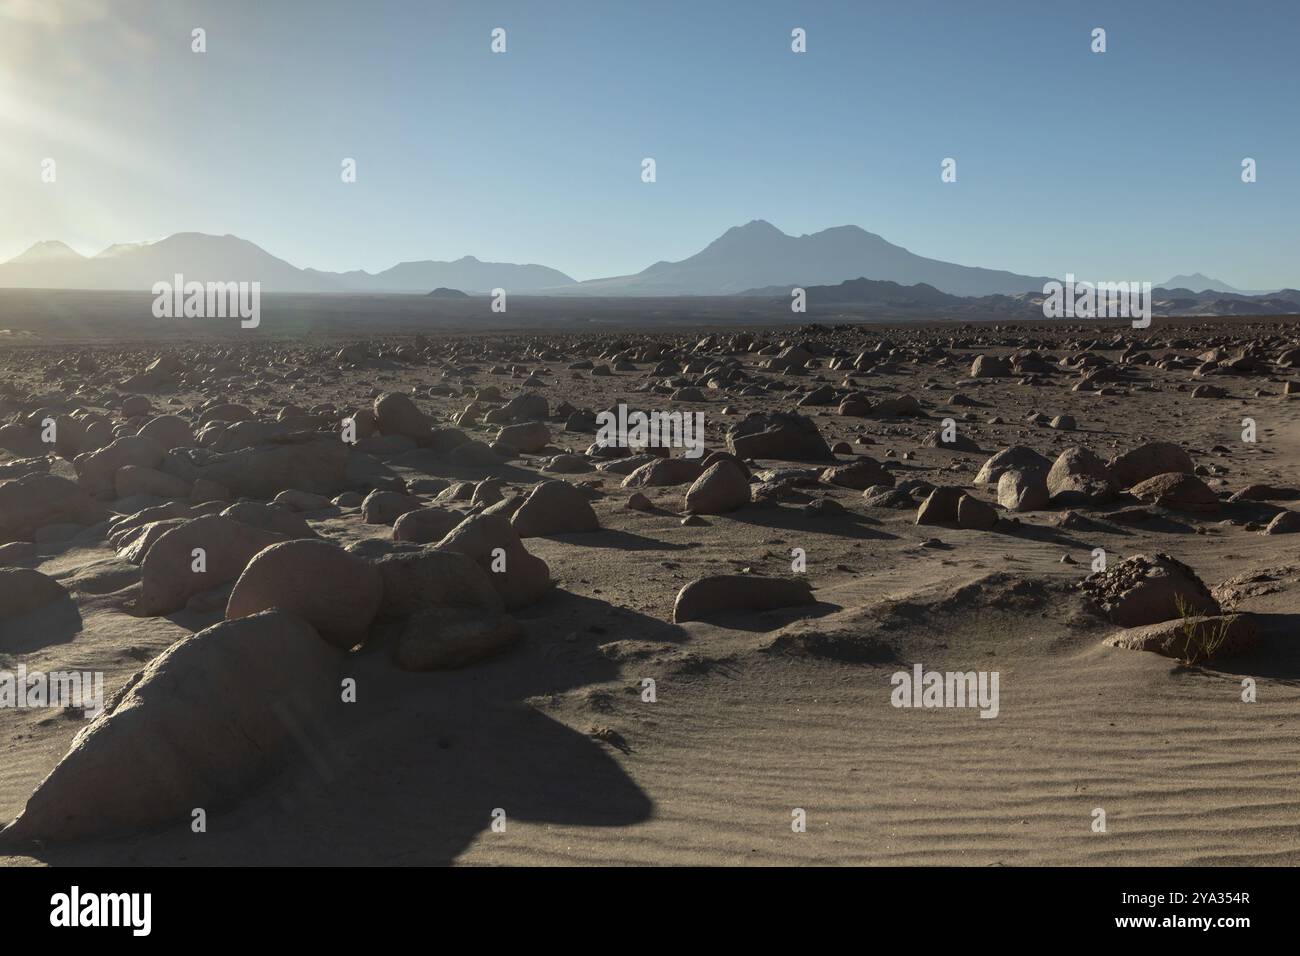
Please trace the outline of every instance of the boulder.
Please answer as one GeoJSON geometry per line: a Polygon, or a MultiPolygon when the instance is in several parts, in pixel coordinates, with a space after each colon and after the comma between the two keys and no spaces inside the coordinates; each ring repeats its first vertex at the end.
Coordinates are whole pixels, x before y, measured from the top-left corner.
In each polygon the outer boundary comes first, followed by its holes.
{"type": "Polygon", "coordinates": [[[1114,458],[1109,462],[1108,471],[1111,478],[1119,488],[1126,489],[1158,475],[1173,472],[1193,474],[1194,465],[1186,451],[1179,445],[1169,442],[1151,442],[1114,458]]]}
{"type": "Polygon", "coordinates": [[[385,554],[373,562],[381,577],[382,595],[379,613],[387,618],[405,618],[423,610],[445,607],[477,608],[499,613],[505,606],[487,571],[466,554],[427,548],[385,554]]]}
{"type": "Polygon", "coordinates": [[[1043,471],[1028,471],[1017,469],[1001,470],[997,486],[998,502],[1006,511],[1023,512],[1045,510],[1049,505],[1049,492],[1043,471]]]}
{"type": "Polygon", "coordinates": [[[393,527],[393,540],[422,544],[440,541],[465,518],[464,514],[444,508],[435,506],[420,508],[404,513],[396,521],[393,527]]]}
{"type": "Polygon", "coordinates": [[[958,501],[957,516],[957,523],[959,527],[972,530],[992,530],[998,519],[997,510],[990,504],[980,500],[969,494],[963,494],[958,501]]]}
{"type": "Polygon", "coordinates": [[[629,488],[670,486],[693,482],[702,474],[701,463],[695,459],[680,458],[657,458],[634,469],[621,481],[621,486],[629,488]]]}
{"type": "Polygon", "coordinates": [[[435,546],[439,550],[465,554],[473,559],[484,569],[503,600],[507,610],[516,610],[534,603],[546,594],[553,585],[546,562],[527,551],[510,521],[499,514],[480,514],[466,519],[435,546]]]}
{"type": "Polygon", "coordinates": [[[475,467],[493,467],[501,464],[505,459],[490,446],[483,442],[476,440],[469,440],[458,445],[449,452],[448,459],[453,465],[475,467]]]}
{"type": "Polygon", "coordinates": [[[1300,532],[1300,512],[1284,510],[1275,515],[1265,528],[1263,533],[1272,535],[1294,533],[1300,532]]]}
{"type": "Polygon", "coordinates": [[[589,532],[599,530],[599,521],[586,496],[577,487],[563,480],[551,480],[537,485],[514,513],[511,522],[520,538],[536,537],[571,532],[589,532]]]}
{"type": "Polygon", "coordinates": [[[64,587],[58,582],[37,570],[23,568],[3,567],[0,571],[0,620],[21,616],[53,602],[66,595],[64,587]]]}
{"type": "Polygon", "coordinates": [[[239,450],[229,453],[212,455],[190,475],[181,476],[210,481],[222,485],[234,496],[270,499],[283,490],[291,488],[323,495],[334,495],[350,486],[349,462],[353,452],[338,438],[310,438],[306,440],[239,450]]]}
{"type": "Polygon", "coordinates": [[[918,506],[908,491],[898,488],[881,485],[874,485],[863,490],[863,504],[870,507],[883,507],[899,509],[912,509],[918,506]]]}
{"type": "Polygon", "coordinates": [[[192,489],[189,483],[180,478],[152,468],[130,465],[118,469],[114,479],[114,491],[117,498],[126,498],[138,495],[174,499],[189,498],[192,489]]]}
{"type": "Polygon", "coordinates": [[[1217,601],[1191,568],[1166,554],[1160,553],[1151,556],[1140,554],[1129,558],[1103,571],[1088,576],[1081,586],[1086,599],[1112,622],[1125,627],[1158,623],[1182,617],[1184,613],[1194,616],[1216,616],[1222,613],[1217,601]]]}
{"type": "Polygon", "coordinates": [[[825,483],[857,490],[862,490],[874,486],[894,486],[895,477],[878,462],[867,456],[861,456],[852,462],[828,467],[821,472],[820,480],[825,483]]]}
{"type": "Polygon", "coordinates": [[[950,439],[945,438],[945,433],[943,429],[929,431],[922,439],[921,445],[925,447],[942,449],[950,451],[973,453],[982,452],[979,444],[967,435],[959,431],[952,434],[950,439]]]}
{"type": "Polygon", "coordinates": [[[217,811],[241,801],[254,788],[280,771],[304,746],[296,735],[320,726],[337,694],[338,655],[305,622],[283,613],[269,613],[221,623],[175,642],[137,675],[73,740],[70,750],[30,796],[22,813],[0,836],[7,845],[32,841],[52,842],[131,833],[161,826],[188,833],[194,807],[217,811]]]}
{"type": "Polygon", "coordinates": [[[751,575],[718,575],[698,579],[684,586],[678,594],[674,604],[673,619],[675,623],[700,620],[717,613],[736,611],[763,611],[787,607],[816,604],[810,584],[804,579],[776,578],[751,575]]]}
{"type": "Polygon", "coordinates": [[[497,432],[496,441],[524,453],[533,453],[541,451],[550,441],[550,432],[546,422],[532,421],[504,426],[497,432]]]}
{"type": "Polygon", "coordinates": [[[164,415],[153,418],[138,429],[138,435],[152,439],[165,449],[192,446],[195,442],[190,424],[186,419],[172,415],[164,415]]]}
{"type": "Polygon", "coordinates": [[[965,494],[962,489],[948,486],[941,486],[933,489],[919,506],[915,521],[915,525],[944,525],[957,523],[960,500],[965,494]]]}
{"type": "Polygon", "coordinates": [[[301,491],[294,488],[277,493],[271,504],[296,512],[307,512],[323,510],[331,507],[331,501],[327,496],[301,491]]]}
{"type": "Polygon", "coordinates": [[[223,516],[231,518],[247,525],[280,534],[287,538],[313,538],[317,535],[304,518],[297,514],[273,504],[244,501],[230,506],[219,512],[223,516]]]}
{"type": "Polygon", "coordinates": [[[141,616],[157,616],[181,610],[191,597],[237,578],[256,553],[267,547],[284,540],[283,535],[246,525],[229,517],[206,515],[166,528],[149,547],[142,560],[141,591],[134,610],[141,616]],[[195,549],[202,549],[202,565],[194,553],[195,549]]]}
{"type": "Polygon", "coordinates": [[[1255,619],[1249,613],[1218,616],[1197,616],[1128,628],[1111,634],[1103,642],[1106,646],[1159,653],[1166,656],[1198,663],[1248,653],[1259,645],[1255,619]]]}
{"type": "Polygon", "coordinates": [[[340,648],[347,649],[363,641],[367,630],[378,612],[383,591],[381,574],[374,565],[329,542],[318,540],[293,540],[274,545],[258,552],[238,578],[226,608],[226,619],[246,617],[270,608],[278,608],[296,615],[312,625],[324,640],[340,648]]]}
{"type": "Polygon", "coordinates": [[[692,484],[685,494],[684,510],[693,514],[720,514],[734,510],[749,504],[751,500],[749,481],[744,469],[732,460],[718,460],[706,469],[692,484]]]}
{"type": "Polygon", "coordinates": [[[1221,503],[1213,491],[1198,478],[1193,475],[1179,472],[1171,472],[1158,475],[1140,482],[1130,488],[1130,493],[1142,502],[1156,505],[1175,511],[1191,513],[1213,514],[1220,511],[1221,503]]]}
{"type": "Polygon", "coordinates": [[[432,424],[429,418],[417,408],[410,396],[402,393],[383,393],[375,398],[373,405],[373,413],[379,431],[385,435],[401,435],[421,443],[429,439],[432,424]]]}
{"type": "Polygon", "coordinates": [[[1006,377],[1013,374],[1011,359],[980,354],[973,360],[970,372],[970,378],[1006,377]]]}
{"type": "Polygon", "coordinates": [[[364,523],[373,524],[392,525],[403,515],[423,507],[424,503],[419,497],[386,490],[375,490],[370,492],[362,502],[362,512],[364,523]]]}
{"type": "Polygon", "coordinates": [[[395,648],[394,661],[400,668],[410,671],[444,670],[467,666],[503,652],[523,638],[523,627],[508,615],[461,608],[437,608],[417,612],[409,620],[395,648]]]}
{"type": "Polygon", "coordinates": [[[135,435],[119,438],[99,450],[78,455],[73,461],[78,483],[90,495],[101,498],[111,498],[115,491],[115,477],[120,468],[129,465],[155,469],[161,464],[167,451],[160,443],[149,437],[135,435]]]}
{"type": "Polygon", "coordinates": [[[17,540],[30,540],[37,529],[53,524],[73,523],[81,525],[91,525],[108,518],[108,512],[105,506],[93,498],[79,485],[65,478],[55,475],[37,473],[0,483],[0,543],[17,540]]]}
{"type": "Polygon", "coordinates": [[[1052,467],[1052,461],[1027,446],[1012,446],[996,453],[985,462],[974,479],[974,484],[997,484],[1005,471],[1016,470],[1028,473],[1038,472],[1045,476],[1052,467]]]}
{"type": "Polygon", "coordinates": [[[1047,474],[1046,482],[1052,504],[1059,507],[1073,507],[1103,503],[1113,498],[1116,490],[1107,466],[1089,450],[1080,446],[1074,446],[1062,451],[1047,474]]]}
{"type": "Polygon", "coordinates": [[[728,429],[726,438],[728,450],[739,457],[799,461],[833,461],[834,457],[814,421],[796,413],[777,412],[750,416],[728,429]]]}

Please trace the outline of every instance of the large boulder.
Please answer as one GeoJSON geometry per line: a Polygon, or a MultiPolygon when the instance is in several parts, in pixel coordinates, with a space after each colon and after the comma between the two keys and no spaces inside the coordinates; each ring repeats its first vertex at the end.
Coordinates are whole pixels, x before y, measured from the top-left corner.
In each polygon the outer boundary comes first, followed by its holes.
{"type": "Polygon", "coordinates": [[[366,524],[374,524],[393,525],[401,516],[421,508],[424,503],[418,496],[405,494],[394,491],[377,489],[370,492],[362,502],[362,516],[366,524]]]}
{"type": "Polygon", "coordinates": [[[283,535],[287,538],[315,538],[316,534],[304,518],[293,512],[276,505],[249,501],[241,501],[222,510],[220,514],[251,526],[283,535]]]}
{"type": "Polygon", "coordinates": [[[403,670],[418,671],[441,670],[467,666],[500,653],[517,643],[523,636],[523,627],[508,615],[461,608],[436,608],[421,611],[411,616],[395,648],[394,660],[403,670]]]}
{"type": "Polygon", "coordinates": [[[1152,556],[1141,554],[1128,558],[1104,571],[1089,575],[1081,585],[1085,598],[1101,613],[1114,623],[1127,627],[1164,622],[1185,616],[1215,616],[1222,613],[1218,602],[1191,568],[1166,554],[1159,553],[1152,556]]]}
{"type": "Polygon", "coordinates": [[[552,586],[549,569],[545,561],[528,553],[510,521],[499,514],[480,514],[466,519],[435,546],[439,550],[468,555],[484,569],[509,610],[515,610],[534,603],[546,594],[552,586]]]}
{"type": "Polygon", "coordinates": [[[190,483],[173,475],[151,468],[132,465],[126,465],[119,469],[114,478],[114,491],[117,498],[125,498],[141,495],[155,497],[176,499],[189,497],[192,489],[190,483]]]}
{"type": "Polygon", "coordinates": [[[401,393],[384,393],[374,399],[373,412],[379,431],[385,435],[401,435],[420,442],[429,440],[432,422],[414,403],[408,395],[401,393]]]}
{"type": "Polygon", "coordinates": [[[872,486],[894,486],[895,477],[878,462],[868,456],[862,456],[852,462],[828,467],[821,472],[820,480],[826,483],[856,490],[863,490],[872,486]]]}
{"type": "Polygon", "coordinates": [[[1047,474],[1046,482],[1052,504],[1063,507],[1072,507],[1103,503],[1114,497],[1116,490],[1107,466],[1094,454],[1082,446],[1074,446],[1064,450],[1058,457],[1047,474]]]}
{"type": "Polygon", "coordinates": [[[21,616],[53,602],[66,594],[64,587],[58,582],[39,571],[25,568],[0,568],[0,620],[21,616]]]}
{"type": "Polygon", "coordinates": [[[442,539],[466,517],[463,513],[435,506],[419,508],[402,514],[393,525],[393,540],[420,544],[434,543],[442,539]]]}
{"type": "Polygon", "coordinates": [[[155,469],[161,464],[168,450],[159,442],[146,436],[135,435],[122,437],[97,450],[79,455],[73,461],[79,483],[90,495],[101,498],[109,498],[114,495],[116,474],[120,468],[130,465],[155,469]]]}
{"type": "Polygon", "coordinates": [[[963,494],[958,501],[957,518],[957,523],[959,527],[964,529],[985,531],[993,529],[998,520],[998,514],[994,506],[969,494],[963,494]]]}
{"type": "Polygon", "coordinates": [[[1300,533],[1300,512],[1293,511],[1284,509],[1272,518],[1262,533],[1271,535],[1280,534],[1300,533]]]}
{"type": "Polygon", "coordinates": [[[943,525],[956,524],[958,520],[958,511],[960,502],[965,493],[962,489],[950,486],[938,486],[930,492],[918,508],[915,520],[916,525],[943,525]]]}
{"type": "Polygon", "coordinates": [[[1015,470],[1027,473],[1038,472],[1045,476],[1052,466],[1052,461],[1027,446],[1012,446],[996,453],[985,462],[974,479],[975,484],[997,484],[1004,472],[1015,470]]]}
{"type": "Polygon", "coordinates": [[[1049,493],[1045,478],[1044,472],[1011,469],[1001,471],[997,484],[998,503],[1005,509],[1012,512],[1023,512],[1045,510],[1049,504],[1049,493]]]}
{"type": "Polygon", "coordinates": [[[199,416],[199,424],[204,425],[215,421],[230,423],[255,420],[257,415],[246,406],[238,403],[222,402],[203,408],[199,416]]]}
{"type": "Polygon", "coordinates": [[[549,405],[545,396],[535,393],[525,392],[510,399],[502,409],[508,419],[518,422],[539,421],[546,419],[549,413],[549,405]]]}
{"type": "Polygon", "coordinates": [[[109,517],[107,508],[74,482],[56,475],[36,473],[0,483],[0,543],[17,540],[30,540],[37,529],[50,525],[67,523],[85,525],[94,524],[109,517]]]}
{"type": "Polygon", "coordinates": [[[728,450],[739,457],[799,461],[834,461],[834,456],[812,420],[796,413],[778,412],[751,416],[732,426],[726,436],[728,450]]]}
{"type": "Polygon", "coordinates": [[[599,521],[587,498],[577,487],[563,480],[545,481],[536,486],[514,513],[511,522],[520,538],[536,537],[571,532],[589,532],[599,530],[599,521]]]}
{"type": "Polygon", "coordinates": [[[1114,458],[1109,462],[1108,469],[1111,478],[1119,488],[1127,489],[1157,475],[1173,472],[1193,474],[1194,465],[1186,451],[1179,445],[1169,442],[1151,442],[1114,458]]]}
{"type": "Polygon", "coordinates": [[[738,611],[762,611],[816,603],[810,585],[806,579],[777,578],[752,575],[718,575],[698,579],[684,586],[678,594],[673,608],[673,622],[679,623],[704,619],[716,613],[738,611]]]}
{"type": "Polygon", "coordinates": [[[246,617],[270,608],[277,608],[294,614],[311,624],[326,641],[344,650],[362,642],[371,623],[378,613],[383,591],[381,574],[374,565],[334,544],[321,540],[299,539],[277,544],[258,552],[239,576],[226,607],[226,619],[246,617]]]}
{"type": "Polygon", "coordinates": [[[194,808],[216,811],[232,805],[284,767],[303,745],[295,735],[320,725],[337,693],[338,654],[304,622],[284,613],[270,613],[218,624],[178,641],[152,661],[74,739],[69,751],[31,795],[19,817],[0,834],[0,841],[10,846],[31,841],[54,842],[135,832],[164,826],[188,834],[194,808]]]}
{"type": "Polygon", "coordinates": [[[213,456],[190,475],[182,474],[181,477],[200,478],[222,485],[234,496],[269,499],[286,489],[295,489],[323,495],[336,495],[351,485],[349,470],[350,448],[337,438],[325,438],[251,448],[213,456]]]}
{"type": "Polygon", "coordinates": [[[686,511],[695,514],[720,514],[738,509],[750,503],[751,495],[749,481],[742,467],[732,461],[723,459],[714,463],[690,486],[685,495],[684,506],[686,511]]]}
{"type": "Polygon", "coordinates": [[[1196,663],[1248,653],[1258,646],[1258,635],[1254,619],[1249,613],[1223,616],[1197,616],[1128,628],[1109,635],[1103,642],[1106,646],[1152,652],[1196,663]]]}
{"type": "Polygon", "coordinates": [[[135,607],[136,613],[143,616],[157,616],[181,610],[193,596],[217,587],[238,577],[255,554],[267,547],[284,540],[283,535],[250,526],[230,518],[217,515],[205,515],[166,529],[148,549],[142,561],[141,593],[135,607]],[[202,549],[201,557],[195,554],[196,549],[202,549]]]}
{"type": "Polygon", "coordinates": [[[1006,377],[1013,374],[1012,364],[1009,358],[992,356],[980,354],[973,360],[970,372],[970,378],[1006,377]]]}
{"type": "Polygon", "coordinates": [[[701,463],[696,460],[679,457],[677,458],[657,458],[634,469],[621,481],[621,486],[630,488],[672,486],[695,481],[702,473],[701,463]]]}
{"type": "Polygon", "coordinates": [[[497,442],[520,452],[533,453],[540,451],[550,442],[550,431],[545,422],[532,421],[516,424],[506,425],[500,429],[496,437],[497,442]]]}
{"type": "Polygon", "coordinates": [[[373,562],[380,574],[382,587],[380,614],[387,618],[403,618],[429,608],[446,607],[478,608],[499,613],[505,606],[488,572],[469,556],[461,553],[421,548],[384,554],[373,562]]]}
{"type": "Polygon", "coordinates": [[[186,419],[171,415],[162,415],[154,418],[147,422],[138,430],[137,434],[154,440],[165,449],[191,446],[195,443],[190,424],[186,419]]]}
{"type": "Polygon", "coordinates": [[[1213,491],[1195,475],[1178,472],[1171,472],[1158,475],[1138,483],[1130,489],[1130,493],[1139,500],[1175,511],[1192,513],[1211,514],[1220,512],[1221,503],[1213,491]]]}

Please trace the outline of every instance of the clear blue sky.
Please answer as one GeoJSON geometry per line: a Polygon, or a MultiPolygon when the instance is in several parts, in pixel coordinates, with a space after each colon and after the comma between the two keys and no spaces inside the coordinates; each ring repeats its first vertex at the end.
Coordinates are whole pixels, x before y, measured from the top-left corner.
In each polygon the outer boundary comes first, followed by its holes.
{"type": "Polygon", "coordinates": [[[689,256],[730,226],[763,217],[793,235],[852,222],[925,256],[1028,273],[1161,280],[1176,272],[1201,271],[1243,288],[1300,286],[1300,70],[1300,3],[1251,0],[1232,2],[934,2],[531,0],[508,2],[237,0],[0,0],[0,256],[8,258],[38,239],[63,239],[82,252],[185,230],[237,234],[302,267],[380,270],[400,260],[461,257],[545,263],[581,279],[637,271],[654,261],[689,256]],[[41,184],[38,164],[46,156],[58,160],[58,183],[41,184]],[[956,184],[940,183],[939,163],[950,155],[958,162],[956,184]],[[358,160],[358,183],[339,182],[342,157],[358,160]],[[190,29],[206,28],[208,53],[190,53],[190,29]],[[508,53],[490,53],[490,30],[507,29],[508,53]],[[808,53],[790,52],[790,30],[808,30],[808,53]],[[1256,158],[1259,182],[1242,184],[1239,163],[1256,158]],[[1090,30],[1106,28],[1108,52],[1090,52],[1090,30]],[[641,183],[640,161],[656,158],[658,182],[641,183]]]}

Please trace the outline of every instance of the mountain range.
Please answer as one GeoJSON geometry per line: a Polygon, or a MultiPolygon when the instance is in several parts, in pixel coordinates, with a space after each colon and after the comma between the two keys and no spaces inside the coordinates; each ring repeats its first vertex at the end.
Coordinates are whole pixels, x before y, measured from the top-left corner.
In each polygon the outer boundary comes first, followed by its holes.
{"type": "MultiPolygon", "coordinates": [[[[943,292],[926,283],[904,286],[894,282],[860,278],[833,285],[804,287],[807,312],[816,317],[838,314],[884,318],[979,319],[994,317],[1024,320],[1042,319],[1045,296],[1041,289],[1028,292],[979,296],[958,296],[943,292]]],[[[1151,294],[1152,314],[1162,316],[1200,316],[1300,314],[1300,290],[1287,289],[1261,294],[1219,292],[1209,288],[1199,291],[1184,287],[1174,288],[1153,287],[1151,294]]],[[[791,301],[789,287],[779,285],[745,291],[743,296],[769,308],[788,308],[791,301]]]]}
{"type": "MultiPolygon", "coordinates": [[[[698,253],[677,262],[660,261],[635,274],[581,281],[544,265],[486,262],[469,255],[453,261],[405,261],[380,272],[329,272],[295,266],[240,237],[181,232],[155,242],[116,244],[93,256],[83,256],[60,241],[42,241],[0,266],[0,288],[94,289],[148,291],[154,283],[182,274],[186,281],[258,281],[264,292],[334,293],[353,292],[425,294],[439,288],[482,294],[499,287],[516,294],[619,297],[751,295],[775,288],[829,286],[852,279],[897,284],[894,294],[914,301],[932,294],[967,297],[1040,293],[1050,278],[955,264],[915,254],[857,226],[841,226],[794,237],[761,219],[728,229],[698,253]]],[[[1162,287],[1237,294],[1238,290],[1199,274],[1175,276],[1162,287]]]]}

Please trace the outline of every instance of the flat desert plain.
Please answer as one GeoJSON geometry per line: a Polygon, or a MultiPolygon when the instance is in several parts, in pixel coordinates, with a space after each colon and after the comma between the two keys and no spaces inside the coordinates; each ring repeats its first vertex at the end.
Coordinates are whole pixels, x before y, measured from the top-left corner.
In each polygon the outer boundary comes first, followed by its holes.
{"type": "Polygon", "coordinates": [[[267,333],[192,341],[9,335],[0,356],[0,672],[103,674],[103,713],[74,706],[0,707],[0,862],[30,864],[1297,864],[1300,850],[1300,513],[1300,325],[1294,317],[1117,324],[830,325],[479,332],[346,331],[278,339],[267,333]],[[704,423],[695,448],[601,445],[598,425],[620,408],[704,423]],[[969,675],[997,697],[974,706],[895,706],[916,669],[969,675]]]}

